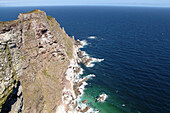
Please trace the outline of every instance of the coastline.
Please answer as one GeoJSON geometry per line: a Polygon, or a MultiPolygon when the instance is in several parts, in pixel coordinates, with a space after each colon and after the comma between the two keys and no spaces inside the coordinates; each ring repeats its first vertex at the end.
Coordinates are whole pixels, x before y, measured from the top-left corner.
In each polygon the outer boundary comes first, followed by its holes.
{"type": "MultiPolygon", "coordinates": [[[[46,16],[46,13],[40,10],[34,10],[27,13],[20,14],[17,20],[9,22],[1,22],[2,29],[0,29],[0,35],[2,32],[2,37],[0,38],[7,37],[3,40],[3,44],[1,48],[2,52],[2,56],[0,59],[4,64],[1,66],[1,72],[6,73],[6,67],[14,72],[8,72],[3,79],[2,75],[0,78],[2,82],[3,89],[1,92],[2,97],[4,97],[0,104],[0,112],[3,104],[5,109],[6,105],[9,105],[5,103],[10,93],[14,90],[17,90],[15,95],[19,96],[17,88],[17,82],[20,86],[20,80],[23,88],[21,95],[22,99],[22,92],[24,100],[20,101],[21,99],[17,97],[18,101],[17,105],[12,110],[17,107],[17,111],[23,110],[23,112],[31,112],[36,110],[36,112],[47,111],[51,111],[59,113],[67,113],[90,112],[94,110],[86,105],[81,106],[78,102],[83,94],[84,89],[87,84],[86,82],[90,77],[94,77],[96,75],[90,75],[83,78],[79,76],[83,74],[83,69],[78,65],[81,63],[88,67],[95,59],[90,57],[85,52],[80,50],[83,46],[88,45],[86,41],[74,40],[74,35],[71,39],[65,32],[64,28],[60,28],[60,26],[53,17],[46,16]],[[10,78],[13,83],[9,90],[5,90],[11,85],[10,78]],[[7,62],[4,62],[4,57],[6,56],[7,62]],[[12,30],[10,32],[10,26],[13,26],[12,30]],[[55,32],[51,32],[54,28],[55,32]],[[23,62],[15,62],[20,60],[23,62]],[[26,26],[23,29],[22,26],[26,26]],[[19,40],[21,40],[20,42],[16,42],[19,40]],[[20,38],[17,40],[16,37],[20,38]],[[56,111],[57,105],[58,107],[56,111]],[[32,98],[32,100],[29,99],[32,98]]],[[[8,110],[11,110],[10,106],[8,110]]]]}
{"type": "Polygon", "coordinates": [[[86,82],[88,79],[96,76],[93,74],[91,74],[83,78],[79,77],[83,74],[83,69],[78,65],[81,63],[82,63],[87,67],[92,67],[95,65],[92,63],[96,62],[100,62],[104,60],[105,59],[101,59],[93,58],[89,57],[87,53],[85,51],[81,51],[80,48],[82,48],[86,45],[88,45],[86,41],[84,39],[83,41],[77,40],[75,44],[74,46],[73,44],[73,59],[70,60],[70,63],[67,69],[65,74],[66,80],[65,86],[63,90],[62,101],[62,102],[58,107],[56,111],[56,113],[62,113],[60,112],[67,113],[78,113],[83,112],[92,113],[92,112],[96,113],[100,112],[98,110],[94,110],[88,106],[86,104],[88,100],[82,100],[79,98],[83,95],[84,91],[86,85],[88,85],[86,82]]]}

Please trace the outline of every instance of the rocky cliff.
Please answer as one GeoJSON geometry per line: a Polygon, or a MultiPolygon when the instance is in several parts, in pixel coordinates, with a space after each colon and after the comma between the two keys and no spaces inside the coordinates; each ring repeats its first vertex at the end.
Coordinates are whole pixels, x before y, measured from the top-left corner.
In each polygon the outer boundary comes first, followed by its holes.
{"type": "Polygon", "coordinates": [[[66,78],[65,77],[65,73],[69,65],[70,60],[74,58],[73,53],[73,48],[75,41],[66,34],[64,28],[60,28],[59,24],[53,17],[47,16],[45,12],[39,10],[35,10],[30,12],[26,13],[19,14],[18,19],[13,21],[5,22],[0,22],[0,111],[5,113],[8,112],[38,113],[40,112],[47,113],[52,113],[56,112],[57,106],[61,104],[62,98],[62,91],[65,85],[66,78]]]}

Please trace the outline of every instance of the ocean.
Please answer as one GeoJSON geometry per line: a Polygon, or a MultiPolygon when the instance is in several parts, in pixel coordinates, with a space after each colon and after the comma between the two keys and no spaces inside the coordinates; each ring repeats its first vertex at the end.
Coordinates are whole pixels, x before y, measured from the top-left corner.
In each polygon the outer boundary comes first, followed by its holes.
{"type": "Polygon", "coordinates": [[[88,44],[81,49],[87,52],[90,56],[95,58],[104,59],[104,61],[94,63],[94,67],[86,67],[81,65],[84,70],[82,77],[91,74],[97,75],[87,81],[88,85],[86,86],[81,100],[88,100],[88,105],[93,108],[98,110],[102,113],[170,113],[170,8],[129,7],[97,6],[57,6],[55,7],[0,7],[0,21],[7,21],[16,19],[19,13],[30,11],[34,9],[40,9],[44,11],[49,15],[56,18],[56,20],[60,23],[61,27],[64,27],[69,36],[75,36],[75,39],[86,40],[88,44]],[[108,95],[108,97],[105,102],[100,103],[96,102],[96,97],[104,93],[108,95]]]}

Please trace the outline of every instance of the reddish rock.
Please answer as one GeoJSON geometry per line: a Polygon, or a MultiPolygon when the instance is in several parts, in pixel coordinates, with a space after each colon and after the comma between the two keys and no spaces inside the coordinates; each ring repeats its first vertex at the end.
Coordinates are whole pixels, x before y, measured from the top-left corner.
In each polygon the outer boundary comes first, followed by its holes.
{"type": "Polygon", "coordinates": [[[86,104],[88,100],[83,100],[82,103],[85,104],[86,104]]]}

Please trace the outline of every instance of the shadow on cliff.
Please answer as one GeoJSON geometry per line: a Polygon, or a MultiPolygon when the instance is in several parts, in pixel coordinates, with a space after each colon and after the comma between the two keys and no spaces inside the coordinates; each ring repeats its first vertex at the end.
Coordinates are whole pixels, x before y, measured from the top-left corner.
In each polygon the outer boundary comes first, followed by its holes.
{"type": "Polygon", "coordinates": [[[3,106],[2,105],[2,109],[1,113],[7,113],[11,111],[13,105],[15,106],[13,108],[15,109],[12,109],[18,112],[21,112],[23,105],[22,91],[19,95],[17,95],[19,91],[20,84],[19,80],[17,83],[17,87],[15,88],[14,86],[12,93],[8,96],[7,100],[3,106]],[[16,102],[18,101],[19,98],[20,100],[20,102],[16,102]],[[16,104],[20,103],[19,104],[19,105],[16,104]]]}

